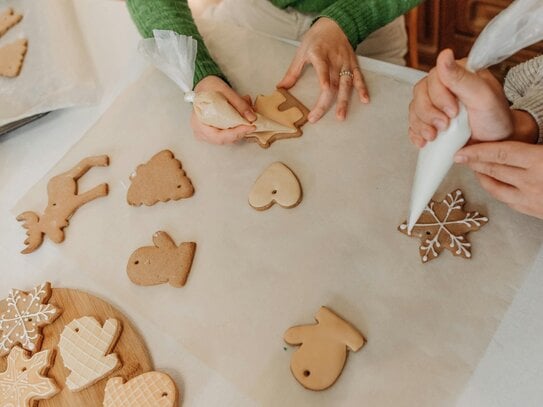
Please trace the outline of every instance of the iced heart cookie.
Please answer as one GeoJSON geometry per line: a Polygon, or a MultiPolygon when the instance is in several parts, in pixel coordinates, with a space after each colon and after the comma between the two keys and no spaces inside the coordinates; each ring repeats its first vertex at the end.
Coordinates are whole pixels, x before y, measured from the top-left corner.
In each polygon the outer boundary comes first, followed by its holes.
{"type": "Polygon", "coordinates": [[[14,26],[19,23],[22,18],[22,15],[15,13],[12,8],[8,8],[0,13],[0,37],[2,37],[8,30],[14,26]]]}
{"type": "Polygon", "coordinates": [[[137,249],[130,257],[127,266],[127,273],[131,281],[136,284],[146,286],[167,283],[175,287],[180,287],[184,286],[190,272],[194,255],[196,248],[196,243],[192,242],[183,242],[178,247],[166,232],[160,231],[154,234],[153,239],[154,246],[147,246],[137,249]]]}
{"type": "Polygon", "coordinates": [[[61,310],[53,305],[47,303],[51,295],[51,286],[49,281],[36,287],[29,292],[13,289],[8,295],[8,297],[0,301],[0,357],[6,355],[14,345],[20,344],[25,349],[31,352],[35,352],[40,349],[42,340],[41,329],[46,325],[50,324],[61,314],[61,310]]]}
{"type": "Polygon", "coordinates": [[[298,205],[302,199],[302,191],[301,186],[296,176],[287,166],[280,162],[275,162],[266,169],[255,182],[249,195],[249,204],[254,208],[258,210],[266,210],[276,203],[285,208],[292,208],[298,205]]]}
{"type": "Polygon", "coordinates": [[[63,329],[59,342],[59,349],[65,367],[71,371],[66,380],[67,387],[72,391],[79,391],[90,386],[108,375],[122,365],[116,353],[110,353],[116,343],[121,331],[120,323],[114,318],[107,319],[103,327],[94,317],[85,316],[74,320],[63,329]]]}
{"type": "Polygon", "coordinates": [[[194,189],[190,179],[187,177],[180,161],[176,159],[171,151],[167,150],[163,150],[155,155],[146,163],[138,166],[135,173],[130,176],[131,183],[127,195],[127,200],[130,205],[139,206],[143,204],[150,206],[159,202],[166,202],[170,200],[178,200],[191,197],[194,193],[194,189]]]}
{"type": "Polygon", "coordinates": [[[291,370],[296,379],[306,388],[312,390],[323,390],[333,385],[341,373],[346,361],[348,350],[356,352],[366,343],[363,336],[358,330],[325,307],[321,307],[316,316],[317,324],[297,326],[288,329],[284,335],[285,342],[291,345],[300,345],[300,348],[295,351],[291,360],[291,370]]]}
{"type": "Polygon", "coordinates": [[[466,237],[469,232],[477,231],[488,222],[488,218],[476,212],[467,212],[463,209],[465,202],[462,191],[458,189],[448,194],[444,200],[440,202],[432,201],[427,205],[409,235],[406,221],[398,227],[399,231],[407,235],[420,238],[421,242],[419,249],[421,260],[425,263],[438,257],[445,247],[456,256],[471,258],[471,244],[466,237]]]}
{"type": "Polygon", "coordinates": [[[277,132],[279,131],[259,132],[252,133],[244,137],[252,141],[256,141],[262,148],[267,148],[276,140],[288,138],[298,137],[303,134],[301,127],[308,121],[307,117],[310,111],[287,90],[279,88],[270,95],[266,96],[260,95],[256,99],[254,107],[255,112],[265,117],[290,129],[289,131],[277,132]]]}
{"type": "Polygon", "coordinates": [[[173,381],[167,374],[154,371],[145,373],[134,378],[125,383],[121,377],[112,378],[108,380],[105,391],[104,407],[174,407],[178,405],[178,391],[173,381]]]}
{"type": "Polygon", "coordinates": [[[28,407],[35,406],[38,400],[42,400],[51,398],[60,391],[59,390],[54,380],[46,376],[47,370],[51,367],[54,354],[52,350],[45,350],[35,354],[31,358],[26,354],[24,350],[19,347],[13,347],[7,358],[7,368],[5,372],[0,373],[0,406],[5,407],[28,407]]]}
{"type": "Polygon", "coordinates": [[[108,195],[108,185],[103,183],[83,193],[78,193],[78,180],[92,168],[99,166],[105,167],[109,165],[109,159],[107,155],[85,158],[70,170],[50,179],[47,185],[48,199],[48,204],[41,218],[37,213],[28,211],[18,215],[17,220],[23,222],[23,227],[27,229],[27,238],[24,243],[28,246],[21,252],[27,254],[36,250],[42,244],[45,234],[55,243],[61,243],[65,237],[64,229],[69,225],[69,220],[78,208],[89,202],[108,195]]]}
{"type": "Polygon", "coordinates": [[[27,39],[20,39],[0,48],[0,76],[10,77],[14,77],[18,76],[21,70],[27,50],[27,39]]]}

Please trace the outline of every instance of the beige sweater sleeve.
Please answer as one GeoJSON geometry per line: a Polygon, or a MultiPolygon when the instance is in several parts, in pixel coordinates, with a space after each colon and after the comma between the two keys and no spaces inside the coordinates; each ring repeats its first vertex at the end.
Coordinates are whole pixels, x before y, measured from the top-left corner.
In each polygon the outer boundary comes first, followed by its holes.
{"type": "Polygon", "coordinates": [[[534,117],[539,127],[540,133],[538,143],[543,144],[543,55],[532,59],[511,69],[507,75],[504,87],[505,93],[507,97],[512,104],[511,108],[528,112],[534,117]]]}

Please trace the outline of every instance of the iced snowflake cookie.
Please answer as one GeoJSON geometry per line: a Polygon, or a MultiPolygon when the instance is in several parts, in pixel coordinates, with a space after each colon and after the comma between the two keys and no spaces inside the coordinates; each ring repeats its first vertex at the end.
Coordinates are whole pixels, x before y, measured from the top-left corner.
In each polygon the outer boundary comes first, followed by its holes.
{"type": "Polygon", "coordinates": [[[150,206],[159,202],[166,202],[170,200],[178,200],[191,197],[194,193],[194,189],[190,179],[187,177],[180,161],[176,159],[171,151],[167,150],[163,150],[155,155],[146,163],[139,165],[134,173],[130,176],[131,184],[128,190],[127,196],[127,200],[130,205],[139,206],[143,204],[150,206]]]}
{"type": "Polygon", "coordinates": [[[134,378],[125,383],[121,377],[112,378],[108,380],[105,390],[104,407],[174,407],[178,405],[178,392],[174,382],[167,374],[159,372],[154,371],[145,373],[134,378]]]}
{"type": "Polygon", "coordinates": [[[174,287],[180,287],[184,286],[190,272],[196,247],[196,243],[192,242],[185,242],[177,246],[170,236],[166,232],[160,231],[154,234],[153,239],[154,246],[146,246],[138,249],[130,256],[127,266],[127,273],[131,281],[136,284],[147,286],[168,283],[174,287]]]}
{"type": "Polygon", "coordinates": [[[463,208],[465,201],[462,191],[458,189],[448,194],[442,202],[431,201],[427,206],[409,234],[406,221],[397,228],[404,234],[420,238],[421,242],[419,249],[421,260],[425,263],[438,257],[443,250],[447,249],[457,256],[471,259],[471,244],[466,237],[469,232],[477,231],[488,222],[488,218],[476,212],[466,212],[463,208]]]}
{"type": "Polygon", "coordinates": [[[0,37],[2,37],[8,30],[14,26],[19,23],[22,18],[22,15],[15,13],[12,8],[8,8],[0,13],[0,37]]]}
{"type": "Polygon", "coordinates": [[[25,349],[31,352],[35,352],[40,349],[42,340],[41,328],[53,322],[61,313],[60,309],[51,304],[46,304],[51,296],[51,286],[49,282],[41,284],[29,292],[13,289],[8,295],[8,297],[0,301],[0,357],[6,355],[14,345],[20,344],[25,349]]]}
{"type": "Polygon", "coordinates": [[[28,236],[24,243],[27,247],[21,253],[26,254],[33,252],[42,244],[44,236],[48,236],[54,243],[61,243],[65,237],[64,229],[69,225],[69,220],[78,208],[98,198],[108,195],[108,185],[103,183],[81,194],[78,190],[78,182],[91,168],[99,166],[104,167],[109,165],[109,159],[106,155],[84,158],[74,167],[68,171],[51,178],[47,184],[48,204],[42,216],[34,212],[26,211],[17,216],[17,220],[22,222],[28,236]]]}
{"type": "Polygon", "coordinates": [[[108,375],[122,365],[116,354],[110,353],[116,343],[121,331],[121,327],[118,321],[112,318],[108,319],[103,326],[93,317],[86,316],[74,320],[64,328],[60,336],[59,349],[64,364],[71,372],[66,379],[66,385],[72,391],[79,391],[90,386],[108,375]]]}
{"type": "Polygon", "coordinates": [[[298,205],[302,199],[302,191],[301,186],[295,174],[285,165],[279,162],[275,162],[266,169],[255,182],[249,195],[249,204],[254,208],[258,210],[266,210],[276,203],[285,208],[292,208],[298,205]]]}
{"type": "Polygon", "coordinates": [[[47,370],[51,367],[53,358],[53,351],[49,350],[45,350],[35,354],[31,358],[26,354],[24,350],[19,347],[13,347],[7,358],[7,368],[5,372],[0,373],[0,406],[5,407],[30,407],[36,405],[37,400],[49,399],[59,392],[59,390],[54,380],[46,376],[47,370]]]}
{"type": "Polygon", "coordinates": [[[268,148],[274,141],[287,138],[300,137],[303,133],[301,128],[307,121],[309,110],[288,91],[280,88],[275,91],[270,95],[266,96],[261,95],[257,97],[254,107],[255,112],[291,129],[289,132],[256,132],[245,136],[248,140],[255,141],[263,148],[268,148]]]}
{"type": "Polygon", "coordinates": [[[296,379],[306,388],[312,390],[323,390],[333,385],[340,375],[344,367],[349,350],[356,352],[365,344],[365,338],[357,329],[325,307],[321,307],[316,316],[317,323],[312,325],[304,325],[292,327],[285,332],[284,337],[285,342],[291,345],[300,345],[300,348],[295,351],[291,360],[291,370],[296,379]]]}

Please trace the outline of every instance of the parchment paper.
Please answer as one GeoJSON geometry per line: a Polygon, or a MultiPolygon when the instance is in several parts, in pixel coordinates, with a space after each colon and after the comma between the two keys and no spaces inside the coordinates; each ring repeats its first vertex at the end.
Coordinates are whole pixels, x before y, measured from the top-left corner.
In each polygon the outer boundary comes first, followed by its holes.
{"type": "MultiPolygon", "coordinates": [[[[51,176],[69,168],[85,156],[108,153],[111,158],[111,167],[91,170],[80,183],[81,192],[105,180],[110,183],[110,195],[81,208],[71,220],[66,241],[59,246],[46,241],[40,251],[73,259],[79,264],[78,273],[88,273],[95,282],[116,294],[116,302],[145,316],[197,358],[224,377],[260,406],[452,406],[479,361],[542,243],[543,223],[514,212],[485,194],[468,171],[455,167],[439,192],[443,194],[461,186],[471,208],[482,211],[491,218],[489,224],[469,237],[473,244],[473,259],[468,261],[444,252],[438,259],[424,265],[419,261],[418,241],[395,230],[405,218],[417,152],[407,141],[407,109],[412,85],[365,70],[373,102],[366,107],[353,103],[347,123],[338,123],[330,113],[316,125],[305,125],[302,138],[276,142],[267,151],[250,142],[236,146],[212,146],[194,139],[189,126],[190,108],[174,85],[159,72],[150,71],[124,93],[110,109],[53,170],[24,197],[13,211],[42,210],[46,203],[46,182],[51,176]],[[369,342],[359,353],[350,354],[342,376],[331,389],[313,393],[299,386],[288,369],[293,348],[284,345],[281,334],[293,324],[311,323],[320,305],[328,306],[362,330],[369,342]],[[168,286],[138,287],[129,282],[124,269],[132,250],[150,244],[153,232],[167,230],[176,241],[194,241],[199,244],[187,285],[180,290],[168,286]],[[197,191],[191,199],[135,209],[126,203],[128,178],[136,166],[164,148],[171,149],[182,162],[197,191]],[[286,210],[276,206],[262,213],[250,208],[246,198],[255,179],[273,161],[283,161],[299,176],[305,196],[298,208],[286,210]]],[[[270,92],[295,53],[295,48],[239,29],[216,26],[206,42],[240,93],[270,92]]],[[[318,95],[318,83],[313,71],[309,68],[292,93],[309,107],[318,95]]]]}
{"type": "Polygon", "coordinates": [[[79,105],[87,105],[96,101],[96,85],[92,61],[89,59],[74,11],[72,2],[68,0],[0,0],[0,11],[10,7],[16,12],[23,15],[23,19],[0,39],[0,47],[8,44],[19,38],[28,38],[28,49],[20,75],[15,78],[0,77],[0,126],[39,113],[79,105]]]}

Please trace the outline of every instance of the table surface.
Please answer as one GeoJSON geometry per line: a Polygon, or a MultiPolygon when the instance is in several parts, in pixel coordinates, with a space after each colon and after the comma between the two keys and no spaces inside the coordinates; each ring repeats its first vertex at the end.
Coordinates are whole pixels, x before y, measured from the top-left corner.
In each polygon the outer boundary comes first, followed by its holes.
{"type": "MultiPolygon", "coordinates": [[[[136,45],[139,38],[122,3],[110,1],[76,0],[76,8],[103,92],[101,103],[96,106],[55,112],[0,139],[0,252],[3,262],[0,292],[6,292],[13,287],[26,288],[42,279],[52,279],[50,270],[55,270],[53,281],[62,281],[62,286],[81,287],[96,292],[116,305],[115,300],[77,273],[76,266],[53,258],[39,267],[29,264],[20,253],[20,228],[10,211],[16,201],[53,166],[101,115],[124,88],[142,73],[146,65],[136,53],[136,45]]],[[[543,392],[541,384],[543,380],[543,342],[538,339],[543,332],[543,251],[530,272],[458,402],[459,406],[538,406],[543,404],[543,392]]],[[[229,405],[236,406],[255,405],[226,380],[188,353],[178,352],[179,346],[174,339],[157,331],[152,322],[127,312],[143,333],[153,356],[156,367],[166,371],[174,377],[183,393],[184,405],[196,406],[229,405]],[[182,373],[189,368],[191,372],[190,378],[182,373]]],[[[413,82],[422,76],[421,72],[364,59],[364,67],[413,82]]]]}

